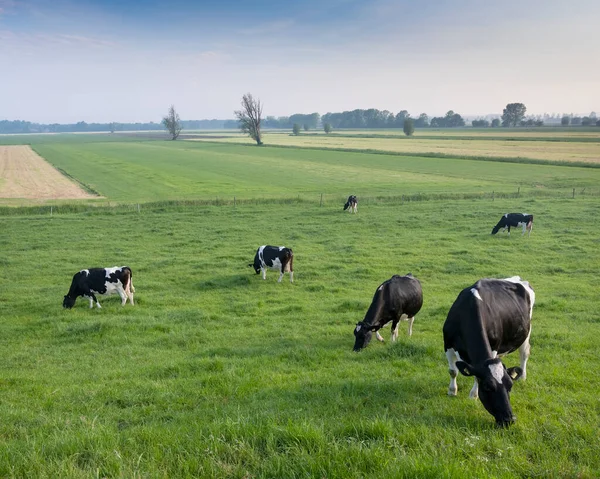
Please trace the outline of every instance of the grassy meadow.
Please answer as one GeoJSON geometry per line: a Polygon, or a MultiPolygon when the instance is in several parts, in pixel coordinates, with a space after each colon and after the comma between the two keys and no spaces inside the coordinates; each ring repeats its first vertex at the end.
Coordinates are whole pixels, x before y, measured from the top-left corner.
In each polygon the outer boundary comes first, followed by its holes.
{"type": "MultiPolygon", "coordinates": [[[[571,195],[572,188],[592,194],[599,194],[600,169],[523,163],[487,162],[464,158],[433,158],[315,149],[264,147],[213,142],[171,141],[95,141],[100,135],[79,136],[71,135],[62,143],[55,141],[32,143],[32,148],[56,167],[75,178],[87,188],[113,202],[141,202],[186,200],[249,199],[297,198],[319,200],[321,194],[337,199],[352,193],[362,197],[469,193],[474,194],[515,193],[519,187],[524,194],[571,195]]],[[[373,150],[381,144],[377,139],[371,140],[373,150]]]]}
{"type": "MultiPolygon", "coordinates": [[[[59,205],[51,217],[46,208],[0,208],[0,338],[3,354],[0,382],[0,477],[238,477],[327,478],[442,477],[598,477],[600,466],[600,376],[600,323],[597,308],[600,249],[598,169],[545,165],[280,148],[259,148],[223,143],[116,140],[109,135],[69,136],[65,140],[31,139],[32,147],[50,162],[106,197],[102,202],[59,205]],[[527,382],[516,382],[511,398],[517,421],[512,428],[500,430],[479,402],[467,399],[472,381],[460,376],[458,398],[446,396],[449,381],[441,331],[448,309],[460,290],[482,277],[505,277],[517,274],[530,281],[536,292],[527,382]],[[392,275],[409,272],[422,281],[425,301],[409,339],[406,322],[401,323],[398,343],[391,344],[389,326],[383,332],[386,344],[372,343],[363,353],[352,353],[354,325],[363,318],[377,286],[392,275]],[[99,299],[104,308],[91,310],[82,298],[71,311],[60,307],[74,273],[84,267],[126,265],[132,267],[136,305],[121,307],[118,295],[99,299]],[[265,282],[247,266],[260,244],[286,245],[294,249],[295,283],[277,283],[277,273],[269,271],[265,282]],[[535,215],[532,237],[489,233],[501,214],[521,210],[535,215]],[[363,199],[355,216],[342,211],[343,198],[353,192],[363,199]],[[513,192],[520,186],[521,197],[485,196],[478,193],[513,192]],[[104,205],[142,203],[141,209],[104,205]],[[431,201],[407,201],[419,193],[431,201]],[[228,201],[210,204],[217,197],[228,201]]],[[[518,365],[518,353],[505,358],[508,366],[518,365]]]]}

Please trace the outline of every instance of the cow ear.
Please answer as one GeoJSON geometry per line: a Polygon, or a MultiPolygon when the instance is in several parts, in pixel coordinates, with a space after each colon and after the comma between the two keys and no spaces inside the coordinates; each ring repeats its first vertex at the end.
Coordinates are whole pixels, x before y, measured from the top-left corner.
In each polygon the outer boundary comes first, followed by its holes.
{"type": "Polygon", "coordinates": [[[472,376],[476,375],[474,370],[472,366],[469,364],[463,361],[458,361],[457,360],[456,365],[460,372],[465,376],[472,376]]]}
{"type": "Polygon", "coordinates": [[[513,381],[515,381],[521,378],[523,374],[523,372],[522,368],[518,367],[511,367],[506,370],[507,374],[510,376],[513,381]]]}

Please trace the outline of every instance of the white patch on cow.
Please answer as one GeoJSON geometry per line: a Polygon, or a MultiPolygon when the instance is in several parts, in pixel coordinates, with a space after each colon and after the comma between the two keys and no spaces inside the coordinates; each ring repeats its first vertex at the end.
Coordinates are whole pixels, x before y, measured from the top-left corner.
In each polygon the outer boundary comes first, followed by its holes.
{"type": "Polygon", "coordinates": [[[85,273],[87,277],[88,274],[89,276],[89,270],[87,269],[83,269],[85,270],[81,270],[80,273],[85,273]]]}
{"type": "Polygon", "coordinates": [[[361,330],[361,326],[360,324],[356,326],[356,332],[359,332],[361,330]]]}
{"type": "Polygon", "coordinates": [[[494,378],[500,384],[502,384],[502,380],[504,376],[504,367],[502,363],[498,362],[499,363],[495,363],[489,364],[489,369],[491,373],[491,374],[494,378]]]}
{"type": "Polygon", "coordinates": [[[277,257],[276,257],[273,259],[272,266],[267,266],[271,269],[281,271],[282,264],[279,258],[277,257]]]}
{"type": "Polygon", "coordinates": [[[503,216],[506,218],[508,218],[508,213],[507,213],[503,216]]]}
{"type": "Polygon", "coordinates": [[[377,290],[380,291],[383,289],[384,284],[383,284],[379,286],[377,290]]]}
{"type": "Polygon", "coordinates": [[[277,247],[279,248],[279,251],[281,251],[286,247],[282,246],[277,247]]]}
{"type": "Polygon", "coordinates": [[[379,332],[380,331],[376,331],[376,337],[378,341],[383,342],[384,342],[384,339],[379,332]]]}
{"type": "Polygon", "coordinates": [[[471,288],[471,293],[479,300],[483,302],[483,301],[477,289],[475,288],[471,288]]]}

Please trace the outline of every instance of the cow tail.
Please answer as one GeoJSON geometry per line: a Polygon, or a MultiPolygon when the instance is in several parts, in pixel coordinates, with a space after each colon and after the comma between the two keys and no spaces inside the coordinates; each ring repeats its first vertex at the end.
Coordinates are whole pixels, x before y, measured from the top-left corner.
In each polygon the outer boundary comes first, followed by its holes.
{"type": "Polygon", "coordinates": [[[293,252],[290,248],[289,255],[290,253],[289,264],[289,271],[292,272],[293,272],[293,252]]]}
{"type": "Polygon", "coordinates": [[[132,282],[132,272],[130,268],[128,267],[124,267],[124,269],[128,272],[127,277],[127,283],[125,286],[125,291],[130,290],[131,292],[135,292],[135,289],[132,282]]]}

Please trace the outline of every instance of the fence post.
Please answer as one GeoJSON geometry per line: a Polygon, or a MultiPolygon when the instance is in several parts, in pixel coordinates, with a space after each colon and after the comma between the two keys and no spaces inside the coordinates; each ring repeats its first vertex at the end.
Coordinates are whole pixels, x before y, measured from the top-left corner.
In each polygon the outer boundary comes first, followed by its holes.
{"type": "Polygon", "coordinates": [[[404,202],[404,195],[402,195],[401,204],[405,203],[404,202]]]}
{"type": "Polygon", "coordinates": [[[575,188],[573,188],[572,195],[573,200],[575,197],[575,188]]]}
{"type": "Polygon", "coordinates": [[[236,198],[234,195],[234,209],[236,206],[236,198]]]}
{"type": "Polygon", "coordinates": [[[518,188],[517,197],[520,197],[520,185],[518,188]]]}
{"type": "Polygon", "coordinates": [[[320,199],[320,207],[322,207],[323,201],[323,195],[321,192],[320,199]]]}
{"type": "Polygon", "coordinates": [[[140,205],[138,202],[137,207],[138,215],[140,212],[140,205]]]}
{"type": "Polygon", "coordinates": [[[492,195],[492,202],[494,202],[494,199],[495,193],[493,190],[492,195]]]}
{"type": "Polygon", "coordinates": [[[53,215],[53,208],[51,205],[50,214],[52,217],[53,215]]]}

